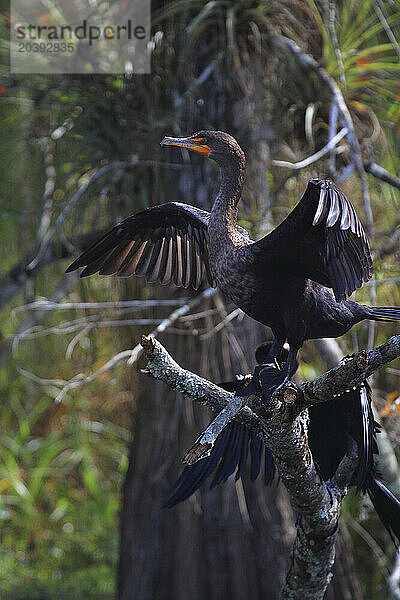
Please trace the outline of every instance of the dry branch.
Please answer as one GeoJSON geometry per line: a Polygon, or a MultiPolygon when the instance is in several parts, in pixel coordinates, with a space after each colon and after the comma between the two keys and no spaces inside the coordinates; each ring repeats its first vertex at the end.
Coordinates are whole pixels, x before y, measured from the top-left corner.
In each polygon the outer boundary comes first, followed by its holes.
{"type": "Polygon", "coordinates": [[[296,163],[286,162],[288,161],[272,160],[271,165],[288,168],[295,170],[298,170],[304,168],[317,161],[324,156],[333,150],[342,138],[343,139],[347,134],[348,130],[345,126],[341,131],[334,136],[326,145],[317,152],[310,156],[296,163]]]}
{"type": "Polygon", "coordinates": [[[400,189],[400,177],[398,177],[389,172],[385,169],[371,160],[371,161],[364,163],[364,167],[366,172],[398,189],[400,189]]]}
{"type": "MultiPolygon", "coordinates": [[[[79,373],[67,381],[59,380],[60,391],[55,398],[55,402],[61,402],[69,391],[83,386],[90,383],[103,374],[125,361],[129,365],[134,364],[142,354],[143,349],[141,344],[137,344],[134,348],[122,351],[115,355],[97,370],[90,374],[79,373]]],[[[165,331],[175,322],[181,317],[185,315],[193,308],[199,305],[205,298],[209,298],[217,293],[216,288],[208,288],[192,298],[172,312],[171,314],[160,322],[150,334],[150,336],[156,337],[165,331]]],[[[46,385],[46,381],[31,373],[30,377],[39,383],[46,385]]],[[[70,281],[68,277],[63,281],[70,281]]]]}

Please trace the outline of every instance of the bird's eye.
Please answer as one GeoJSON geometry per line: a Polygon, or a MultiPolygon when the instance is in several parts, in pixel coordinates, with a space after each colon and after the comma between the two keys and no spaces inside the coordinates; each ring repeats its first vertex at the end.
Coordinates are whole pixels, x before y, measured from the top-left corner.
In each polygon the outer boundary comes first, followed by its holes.
{"type": "Polygon", "coordinates": [[[189,139],[193,142],[197,142],[203,144],[205,144],[207,142],[206,138],[202,138],[199,137],[195,138],[191,138],[189,139]]]}

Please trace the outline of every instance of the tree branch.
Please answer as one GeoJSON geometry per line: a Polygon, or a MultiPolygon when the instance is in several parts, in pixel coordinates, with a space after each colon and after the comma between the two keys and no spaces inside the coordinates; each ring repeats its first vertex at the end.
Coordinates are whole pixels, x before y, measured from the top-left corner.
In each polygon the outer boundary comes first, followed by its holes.
{"type": "Polygon", "coordinates": [[[394,175],[376,163],[372,160],[364,163],[364,167],[366,172],[398,189],[400,189],[400,178],[394,175]]]}
{"type": "MultiPolygon", "coordinates": [[[[286,581],[281,591],[281,600],[322,600],[330,579],[335,553],[334,548],[341,505],[357,461],[356,451],[354,446],[341,462],[333,479],[327,482],[321,481],[314,464],[308,445],[308,415],[307,406],[329,400],[338,393],[360,383],[368,375],[400,355],[400,336],[394,337],[384,344],[368,353],[364,351],[344,361],[315,380],[298,387],[292,384],[274,394],[267,406],[262,398],[248,396],[248,406],[242,406],[244,399],[238,397],[232,402],[233,394],[225,391],[213,383],[180,367],[159,342],[144,335],[141,342],[148,360],[144,372],[214,410],[220,413],[206,431],[205,448],[197,447],[200,456],[209,451],[215,437],[234,418],[257,432],[267,447],[271,448],[279,475],[289,494],[294,508],[298,514],[296,539],[293,547],[286,581]],[[288,419],[287,402],[295,400],[288,419]]],[[[197,458],[193,453],[191,462],[195,462],[197,458]]]]}
{"type": "MultiPolygon", "coordinates": [[[[143,349],[141,344],[137,344],[134,348],[120,352],[114,356],[98,369],[91,374],[79,373],[67,381],[59,380],[60,391],[55,398],[55,402],[61,402],[65,396],[70,390],[79,388],[91,382],[104,373],[112,369],[124,361],[130,366],[136,362],[142,353],[143,349]]],[[[157,325],[150,335],[155,337],[159,335],[169,328],[173,323],[197,306],[206,298],[210,298],[217,293],[217,288],[208,288],[195,296],[179,307],[157,325]]],[[[30,376],[36,377],[36,381],[45,385],[46,381],[38,378],[33,374],[30,376]]],[[[78,276],[74,272],[71,276],[78,276]]],[[[69,278],[65,278],[64,281],[69,281],[69,278]]],[[[7,342],[10,344],[11,339],[7,342]]]]}
{"type": "Polygon", "coordinates": [[[271,163],[273,166],[277,166],[282,167],[298,170],[304,168],[317,161],[324,156],[333,150],[341,139],[343,139],[348,134],[348,129],[344,127],[322,148],[319,151],[297,163],[293,163],[285,161],[276,160],[272,160],[271,163]]]}
{"type": "MultiPolygon", "coordinates": [[[[234,394],[224,390],[217,385],[199,376],[180,367],[172,358],[159,341],[147,336],[142,336],[141,345],[145,352],[147,360],[146,368],[142,372],[162,381],[170,387],[215,411],[222,411],[234,396],[234,394]]],[[[243,423],[248,427],[260,433],[262,432],[262,427],[256,416],[248,407],[243,407],[236,416],[236,419],[243,423]]]]}

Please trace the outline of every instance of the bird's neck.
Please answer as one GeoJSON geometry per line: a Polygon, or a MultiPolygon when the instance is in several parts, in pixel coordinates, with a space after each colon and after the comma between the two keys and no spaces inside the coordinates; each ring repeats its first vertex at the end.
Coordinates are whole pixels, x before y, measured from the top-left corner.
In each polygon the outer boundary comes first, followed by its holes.
{"type": "Polygon", "coordinates": [[[223,161],[219,162],[221,170],[221,180],[219,192],[212,209],[212,219],[216,228],[220,230],[224,229],[230,232],[235,231],[237,219],[237,205],[241,197],[245,174],[245,160],[244,155],[235,155],[225,162],[223,161]]]}

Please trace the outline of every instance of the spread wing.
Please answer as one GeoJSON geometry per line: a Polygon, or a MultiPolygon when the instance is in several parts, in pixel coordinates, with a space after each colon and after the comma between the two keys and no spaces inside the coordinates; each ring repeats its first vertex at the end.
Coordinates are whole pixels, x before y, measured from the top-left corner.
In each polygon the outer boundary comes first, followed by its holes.
{"type": "Polygon", "coordinates": [[[210,272],[208,260],[208,227],[209,213],[191,206],[179,203],[168,203],[145,210],[129,217],[114,227],[73,262],[65,272],[70,272],[84,266],[81,277],[85,277],[98,272],[102,275],[116,274],[124,278],[131,275],[145,276],[148,282],[159,282],[164,285],[172,282],[176,285],[198,289],[205,275],[210,285],[215,286],[210,272]]]}
{"type": "Polygon", "coordinates": [[[267,265],[273,261],[283,269],[285,268],[302,274],[311,279],[333,289],[337,301],[343,300],[372,277],[373,267],[367,237],[354,209],[344,194],[330,181],[313,179],[309,181],[307,188],[301,200],[284,221],[272,232],[251,246],[256,262],[267,265]]]}

